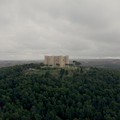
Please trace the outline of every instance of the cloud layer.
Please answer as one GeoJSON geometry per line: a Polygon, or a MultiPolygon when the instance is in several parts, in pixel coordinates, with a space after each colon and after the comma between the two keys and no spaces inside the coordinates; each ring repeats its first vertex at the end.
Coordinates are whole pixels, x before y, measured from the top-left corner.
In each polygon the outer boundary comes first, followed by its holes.
{"type": "Polygon", "coordinates": [[[0,0],[0,59],[3,60],[9,60],[36,59],[34,60],[42,59],[44,55],[69,55],[73,58],[103,58],[107,57],[118,58],[120,57],[120,15],[120,0],[0,0]]]}

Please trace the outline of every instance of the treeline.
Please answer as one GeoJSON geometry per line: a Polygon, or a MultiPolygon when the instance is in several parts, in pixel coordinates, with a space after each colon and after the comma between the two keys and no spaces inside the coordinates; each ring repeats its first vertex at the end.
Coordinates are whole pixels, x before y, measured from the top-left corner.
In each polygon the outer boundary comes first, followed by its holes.
{"type": "Polygon", "coordinates": [[[120,72],[115,70],[100,69],[94,68],[88,68],[66,69],[44,68],[37,64],[27,64],[29,65],[24,65],[5,68],[0,68],[0,120],[120,120],[120,72]],[[32,67],[33,71],[30,71],[32,67]]]}

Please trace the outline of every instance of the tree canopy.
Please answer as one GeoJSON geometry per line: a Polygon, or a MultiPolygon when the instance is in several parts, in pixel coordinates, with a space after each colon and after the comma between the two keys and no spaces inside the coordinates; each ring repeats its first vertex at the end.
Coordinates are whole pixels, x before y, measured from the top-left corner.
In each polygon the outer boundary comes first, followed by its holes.
{"type": "Polygon", "coordinates": [[[120,71],[116,70],[103,69],[93,68],[85,68],[69,69],[71,68],[66,69],[52,68],[42,67],[37,64],[29,64],[27,65],[23,65],[5,68],[0,68],[0,120],[120,120],[120,71]]]}

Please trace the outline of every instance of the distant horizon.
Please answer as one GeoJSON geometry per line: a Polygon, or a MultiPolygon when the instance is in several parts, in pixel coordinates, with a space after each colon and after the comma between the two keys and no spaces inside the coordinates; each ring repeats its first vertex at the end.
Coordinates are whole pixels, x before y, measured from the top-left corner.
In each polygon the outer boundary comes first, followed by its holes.
{"type": "MultiPolygon", "coordinates": [[[[120,60],[120,57],[97,57],[85,58],[81,58],[83,57],[79,58],[81,57],[77,58],[70,58],[70,55],[69,58],[71,60],[80,60],[78,59],[83,60],[120,60]]],[[[0,61],[40,61],[38,60],[43,61],[44,59],[45,58],[41,59],[7,59],[9,60],[5,59],[7,60],[3,60],[1,59],[0,61]]]]}

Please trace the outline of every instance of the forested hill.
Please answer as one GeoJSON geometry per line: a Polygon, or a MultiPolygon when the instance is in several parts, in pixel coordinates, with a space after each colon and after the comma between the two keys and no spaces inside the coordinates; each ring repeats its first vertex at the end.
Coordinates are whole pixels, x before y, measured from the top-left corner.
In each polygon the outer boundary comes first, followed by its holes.
{"type": "Polygon", "coordinates": [[[0,68],[0,120],[120,120],[120,71],[94,68],[68,68],[64,69],[52,68],[46,68],[42,67],[38,64],[27,64],[29,65],[24,65],[5,68],[0,68]]]}

